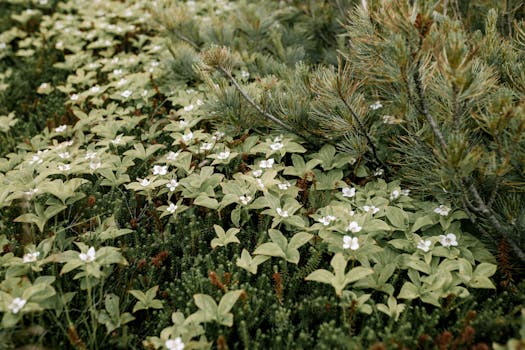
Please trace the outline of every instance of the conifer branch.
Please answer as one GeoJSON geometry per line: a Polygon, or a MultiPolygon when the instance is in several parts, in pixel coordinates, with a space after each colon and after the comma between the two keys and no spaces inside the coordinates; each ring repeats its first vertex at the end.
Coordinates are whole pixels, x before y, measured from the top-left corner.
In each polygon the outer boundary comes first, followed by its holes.
{"type": "MultiPolygon", "coordinates": [[[[359,130],[365,137],[372,151],[373,156],[376,161],[382,168],[386,169],[385,165],[379,158],[377,154],[376,148],[369,134],[366,129],[364,124],[359,117],[353,108],[349,105],[344,96],[341,86],[340,73],[338,72],[336,76],[337,90],[337,94],[339,98],[343,103],[352,116],[352,118],[356,121],[359,126],[359,130]]],[[[341,64],[339,61],[339,65],[341,64]]]]}
{"type": "Polygon", "coordinates": [[[281,127],[290,132],[308,141],[304,136],[299,134],[291,127],[273,115],[267,112],[252,99],[242,88],[237,81],[227,69],[220,65],[218,65],[217,68],[220,72],[226,76],[227,78],[246,101],[261,114],[267,119],[277,124],[281,127]]]}

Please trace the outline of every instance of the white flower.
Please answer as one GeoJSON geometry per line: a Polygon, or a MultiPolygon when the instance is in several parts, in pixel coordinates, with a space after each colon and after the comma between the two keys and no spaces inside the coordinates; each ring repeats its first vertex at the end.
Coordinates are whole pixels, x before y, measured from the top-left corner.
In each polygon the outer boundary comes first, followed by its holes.
{"type": "Polygon", "coordinates": [[[430,240],[426,240],[420,239],[417,245],[417,248],[423,250],[424,252],[428,252],[430,250],[431,242],[430,240]]]}
{"type": "Polygon", "coordinates": [[[178,337],[174,339],[170,339],[166,340],[165,344],[164,344],[167,349],[170,350],[183,350],[185,346],[180,337],[178,337]]]}
{"type": "Polygon", "coordinates": [[[119,80],[116,85],[118,86],[116,87],[120,87],[126,84],[127,84],[128,81],[125,79],[123,78],[119,80]]]}
{"type": "Polygon", "coordinates": [[[172,214],[177,210],[178,206],[171,202],[170,203],[170,204],[166,210],[170,213],[172,213],[172,214]]]}
{"type": "Polygon", "coordinates": [[[342,189],[342,193],[343,197],[347,197],[350,198],[355,196],[356,190],[357,189],[353,188],[346,187],[342,189]]]}
{"type": "Polygon", "coordinates": [[[355,214],[354,210],[350,209],[348,209],[348,212],[349,216],[354,216],[355,214]]]}
{"type": "Polygon", "coordinates": [[[261,168],[272,168],[274,163],[274,159],[272,158],[271,158],[267,160],[260,161],[259,166],[261,168]]]}
{"type": "Polygon", "coordinates": [[[70,157],[70,153],[68,152],[63,152],[58,154],[61,159],[69,159],[70,157]]]}
{"type": "Polygon", "coordinates": [[[182,136],[183,141],[186,143],[188,143],[191,139],[192,141],[193,136],[194,136],[192,132],[190,130],[190,132],[182,136]]]}
{"type": "Polygon", "coordinates": [[[220,131],[217,131],[213,134],[212,139],[215,141],[219,140],[225,136],[225,133],[220,131]]]}
{"type": "Polygon", "coordinates": [[[278,215],[285,218],[289,216],[289,213],[281,208],[277,208],[276,211],[278,215]]]}
{"type": "Polygon", "coordinates": [[[194,108],[193,104],[191,104],[189,105],[184,107],[184,111],[188,112],[194,109],[194,108]]]}
{"type": "Polygon", "coordinates": [[[250,73],[244,70],[241,70],[241,77],[245,79],[249,77],[250,75],[250,73]]]}
{"type": "Polygon", "coordinates": [[[154,176],[155,175],[166,175],[168,171],[168,167],[166,166],[155,165],[152,170],[154,176]]]}
{"type": "Polygon", "coordinates": [[[4,42],[0,42],[0,50],[2,50],[6,48],[7,46],[8,45],[4,42]]]}
{"type": "Polygon", "coordinates": [[[281,190],[286,190],[291,187],[291,184],[288,182],[284,182],[286,183],[280,183],[278,184],[278,188],[281,190]]]}
{"type": "Polygon", "coordinates": [[[189,123],[185,120],[180,120],[179,123],[179,127],[181,128],[185,128],[188,124],[189,123]]]}
{"type": "Polygon", "coordinates": [[[356,250],[359,248],[359,244],[358,239],[357,237],[352,237],[345,235],[343,238],[343,249],[347,249],[356,250]]]}
{"type": "Polygon", "coordinates": [[[252,197],[248,195],[244,196],[246,195],[241,195],[239,198],[239,199],[243,205],[247,205],[252,199],[252,197]]]}
{"type": "MultiPolygon", "coordinates": [[[[140,183],[141,186],[146,187],[151,184],[151,181],[145,178],[141,180],[140,183]]],[[[138,178],[137,180],[139,180],[138,178]]]]}
{"type": "Polygon", "coordinates": [[[400,191],[396,189],[397,190],[393,190],[390,195],[390,200],[394,200],[398,198],[399,198],[399,197],[401,193],[400,191]]]}
{"type": "Polygon", "coordinates": [[[177,180],[175,179],[171,179],[166,185],[167,189],[168,187],[170,191],[171,192],[175,191],[176,188],[179,184],[177,180]]]}
{"type": "Polygon", "coordinates": [[[383,107],[383,106],[380,101],[378,101],[374,102],[374,103],[370,105],[370,107],[372,110],[376,110],[382,107],[383,107]]]}
{"type": "Polygon", "coordinates": [[[336,217],[331,215],[327,215],[327,216],[322,217],[318,219],[318,222],[322,223],[324,226],[328,226],[331,222],[336,220],[336,217]]]}
{"type": "Polygon", "coordinates": [[[63,132],[67,129],[67,125],[62,125],[54,129],[55,131],[55,132],[59,133],[63,132]]]}
{"type": "Polygon", "coordinates": [[[384,170],[380,168],[379,168],[374,172],[374,176],[382,176],[384,172],[384,170]]]}
{"type": "Polygon", "coordinates": [[[202,106],[204,103],[202,100],[198,99],[196,101],[197,106],[202,106]]]}
{"type": "Polygon", "coordinates": [[[32,160],[28,163],[32,164],[37,163],[37,164],[41,164],[43,161],[38,154],[37,155],[33,155],[32,158],[32,160]]]}
{"type": "Polygon", "coordinates": [[[258,185],[261,190],[262,190],[266,187],[265,186],[262,181],[262,180],[258,178],[259,179],[256,179],[258,185]]]}
{"type": "Polygon", "coordinates": [[[79,259],[87,263],[93,262],[94,261],[96,256],[96,252],[94,247],[90,247],[87,252],[88,253],[80,253],[79,255],[79,259]]]}
{"type": "Polygon", "coordinates": [[[404,196],[409,196],[410,193],[410,189],[403,189],[405,190],[401,190],[401,194],[404,196]]]}
{"type": "Polygon", "coordinates": [[[347,226],[346,230],[355,233],[360,232],[362,229],[362,227],[358,225],[359,224],[355,221],[353,221],[347,226]]]}
{"type": "Polygon", "coordinates": [[[88,151],[85,156],[84,158],[87,160],[88,159],[95,159],[97,155],[97,153],[96,152],[92,152],[88,151]]]}
{"type": "Polygon", "coordinates": [[[117,145],[121,144],[122,142],[122,138],[120,135],[118,136],[113,140],[111,142],[112,144],[117,145]]]}
{"type": "Polygon", "coordinates": [[[260,169],[252,171],[253,176],[257,178],[261,176],[262,175],[262,171],[263,170],[260,169]]]}
{"type": "Polygon", "coordinates": [[[175,161],[177,158],[179,154],[179,152],[176,152],[170,151],[167,156],[166,159],[169,161],[175,161]]]}
{"type": "Polygon", "coordinates": [[[132,95],[132,91],[130,90],[127,90],[123,91],[120,95],[123,97],[127,99],[128,98],[132,95]]]}
{"type": "Polygon", "coordinates": [[[445,235],[438,235],[439,241],[443,246],[448,247],[452,246],[456,246],[458,245],[456,235],[452,233],[449,233],[445,235]]]}
{"type": "Polygon", "coordinates": [[[115,69],[113,72],[114,75],[119,75],[123,74],[123,70],[121,69],[115,69]]]}
{"type": "Polygon", "coordinates": [[[203,143],[200,148],[201,151],[207,151],[212,149],[213,148],[213,144],[211,143],[203,143]]]}
{"type": "Polygon", "coordinates": [[[90,91],[92,93],[98,93],[100,91],[100,87],[96,85],[92,87],[91,86],[90,91]]]}
{"type": "Polygon", "coordinates": [[[396,119],[394,116],[386,115],[385,115],[382,117],[384,125],[385,124],[396,124],[396,119]]]}
{"type": "Polygon", "coordinates": [[[228,150],[221,152],[217,155],[217,159],[221,160],[225,160],[229,158],[230,154],[230,151],[228,150]]]}
{"type": "Polygon", "coordinates": [[[41,253],[37,251],[35,252],[31,252],[24,254],[23,258],[22,259],[23,263],[30,263],[35,262],[37,261],[40,254],[41,253]]]}
{"type": "Polygon", "coordinates": [[[95,170],[101,167],[102,165],[100,161],[91,161],[89,165],[89,166],[91,170],[95,170]]]}
{"type": "Polygon", "coordinates": [[[273,142],[275,143],[270,144],[270,148],[274,151],[276,151],[282,149],[284,146],[284,144],[280,142],[273,142]]]}
{"type": "Polygon", "coordinates": [[[362,209],[366,212],[369,213],[367,212],[372,212],[372,214],[374,214],[378,212],[379,210],[380,209],[376,207],[372,205],[372,206],[365,205],[362,209]]]}
{"type": "Polygon", "coordinates": [[[34,189],[27,191],[24,192],[24,195],[28,198],[32,198],[34,194],[36,194],[39,190],[38,188],[34,188],[34,189]]]}
{"type": "Polygon", "coordinates": [[[63,172],[68,171],[71,169],[71,165],[69,164],[60,164],[62,165],[58,165],[58,169],[63,172]]]}
{"type": "Polygon", "coordinates": [[[148,95],[149,91],[147,90],[143,90],[142,95],[144,97],[146,97],[148,95]]]}
{"type": "Polygon", "coordinates": [[[442,216],[447,216],[449,213],[451,209],[448,207],[444,205],[440,205],[440,206],[434,209],[434,212],[442,216]]]}
{"type": "Polygon", "coordinates": [[[70,96],[70,100],[73,101],[77,101],[79,99],[79,95],[77,94],[73,94],[70,96]]]}
{"type": "Polygon", "coordinates": [[[22,299],[18,297],[17,297],[12,300],[12,302],[8,305],[8,309],[14,314],[17,314],[24,306],[26,304],[27,300],[22,299]]]}

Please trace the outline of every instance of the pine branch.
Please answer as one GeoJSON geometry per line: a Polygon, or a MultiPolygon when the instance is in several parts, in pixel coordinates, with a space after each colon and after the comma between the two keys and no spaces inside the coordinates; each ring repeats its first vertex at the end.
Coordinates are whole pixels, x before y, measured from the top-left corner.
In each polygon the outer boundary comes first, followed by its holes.
{"type": "Polygon", "coordinates": [[[223,74],[227,77],[227,78],[246,101],[261,114],[267,119],[275,123],[289,132],[294,134],[309,142],[312,142],[308,138],[302,135],[298,134],[296,130],[291,127],[275,116],[267,112],[260,106],[245,92],[237,81],[227,69],[220,65],[217,65],[217,69],[223,74]]]}

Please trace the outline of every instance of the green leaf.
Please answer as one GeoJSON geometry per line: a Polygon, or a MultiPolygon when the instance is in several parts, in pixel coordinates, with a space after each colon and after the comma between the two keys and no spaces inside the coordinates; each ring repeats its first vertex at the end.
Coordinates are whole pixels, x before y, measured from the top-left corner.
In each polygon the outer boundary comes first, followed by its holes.
{"type": "Polygon", "coordinates": [[[271,257],[264,255],[258,255],[253,258],[251,257],[249,252],[245,249],[244,248],[241,254],[241,258],[237,258],[236,264],[237,266],[242,268],[253,274],[257,274],[257,266],[269,259],[271,257]]]}
{"type": "Polygon", "coordinates": [[[410,232],[415,232],[424,227],[427,226],[435,224],[435,223],[434,219],[430,216],[429,215],[425,215],[417,218],[412,227],[410,232]]]}
{"type": "Polygon", "coordinates": [[[217,235],[217,238],[215,238],[211,241],[211,245],[212,249],[214,249],[218,246],[224,246],[230,243],[241,243],[235,235],[239,232],[240,232],[240,229],[236,228],[231,228],[226,232],[224,232],[224,230],[221,226],[217,225],[214,225],[214,229],[217,235]]]}
{"type": "Polygon", "coordinates": [[[413,284],[409,282],[405,282],[400,291],[398,297],[400,299],[408,299],[410,300],[418,298],[420,294],[418,288],[413,284]]]}
{"type": "Polygon", "coordinates": [[[197,205],[212,209],[217,209],[219,205],[218,201],[214,198],[211,198],[203,194],[201,194],[194,200],[194,204],[197,205]]]}
{"type": "Polygon", "coordinates": [[[211,296],[204,294],[195,294],[194,299],[195,303],[200,310],[203,314],[206,321],[203,322],[208,322],[212,320],[216,319],[217,311],[217,304],[211,296]]]}
{"type": "Polygon", "coordinates": [[[289,243],[288,244],[288,250],[293,249],[297,249],[299,248],[308,242],[312,239],[313,235],[310,234],[305,232],[298,232],[291,238],[289,243]]]}
{"type": "Polygon", "coordinates": [[[389,206],[388,205],[385,209],[385,214],[390,223],[395,227],[405,229],[408,224],[408,214],[406,213],[401,209],[397,207],[389,206]]]}
{"type": "Polygon", "coordinates": [[[278,244],[271,242],[267,243],[264,243],[258,247],[256,249],[253,253],[253,254],[258,255],[275,256],[274,257],[286,258],[286,254],[278,244]]]}
{"type": "Polygon", "coordinates": [[[324,269],[318,269],[309,274],[305,279],[305,280],[310,281],[314,281],[327,284],[332,284],[332,281],[334,277],[334,275],[330,272],[324,269]]]}
{"type": "Polygon", "coordinates": [[[225,294],[221,299],[219,303],[217,311],[219,315],[229,313],[231,309],[236,302],[239,297],[244,293],[244,290],[237,290],[235,291],[231,291],[225,294]]]}

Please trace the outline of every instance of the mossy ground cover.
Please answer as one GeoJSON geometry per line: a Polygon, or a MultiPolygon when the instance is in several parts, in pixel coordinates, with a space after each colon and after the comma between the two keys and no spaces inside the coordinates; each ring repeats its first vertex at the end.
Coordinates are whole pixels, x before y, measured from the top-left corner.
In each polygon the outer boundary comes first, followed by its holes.
{"type": "MultiPolygon", "coordinates": [[[[434,194],[435,182],[414,181],[415,165],[400,162],[399,144],[392,148],[385,140],[407,137],[395,127],[402,126],[401,109],[379,95],[388,90],[378,78],[367,91],[347,79],[355,74],[344,64],[350,28],[341,23],[369,8],[349,2],[140,1],[31,1],[3,0],[0,4],[0,308],[0,349],[34,348],[39,349],[368,349],[456,349],[519,348],[525,335],[523,272],[514,254],[521,241],[510,234],[494,246],[471,216],[477,212],[461,205],[459,192],[434,194]],[[383,111],[397,110],[394,116],[383,111]]],[[[511,181],[514,190],[496,200],[521,199],[519,166],[503,171],[496,156],[494,164],[507,177],[496,185],[501,193],[511,181]]],[[[516,121],[500,128],[507,136],[524,122],[523,112],[508,99],[505,111],[516,121]]],[[[415,156],[429,155],[424,117],[407,129],[421,127],[423,151],[415,156]]],[[[425,7],[398,1],[415,13],[425,14],[425,7]]],[[[508,216],[521,226],[519,205],[508,216]]],[[[406,118],[415,113],[407,102],[406,118]]],[[[442,181],[453,192],[452,181],[442,181]]],[[[445,114],[447,107],[433,109],[445,114]]]]}

